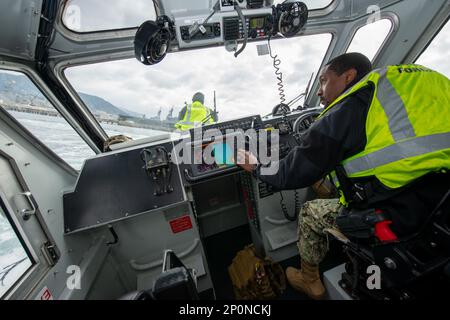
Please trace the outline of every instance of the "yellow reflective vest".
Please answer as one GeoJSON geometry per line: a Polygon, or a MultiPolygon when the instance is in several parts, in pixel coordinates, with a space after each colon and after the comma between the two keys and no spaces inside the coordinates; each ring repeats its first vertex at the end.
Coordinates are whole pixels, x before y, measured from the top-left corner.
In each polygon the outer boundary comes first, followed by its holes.
{"type": "Polygon", "coordinates": [[[211,114],[211,117],[209,108],[205,107],[200,101],[196,101],[191,104],[187,106],[183,119],[179,121],[175,124],[175,128],[182,130],[188,130],[197,126],[201,126],[203,121],[209,116],[209,120],[204,123],[206,124],[210,124],[214,123],[214,120],[211,114]]]}
{"type": "MultiPolygon", "coordinates": [[[[347,97],[370,84],[374,85],[374,93],[371,101],[366,120],[366,136],[367,142],[364,150],[340,162],[351,182],[352,178],[376,177],[387,189],[398,189],[431,172],[447,171],[450,167],[450,80],[442,74],[422,66],[412,64],[390,66],[373,71],[339,97],[323,111],[319,118],[325,115],[333,107],[347,97]]],[[[341,203],[347,205],[348,201],[341,192],[341,203]]]]}

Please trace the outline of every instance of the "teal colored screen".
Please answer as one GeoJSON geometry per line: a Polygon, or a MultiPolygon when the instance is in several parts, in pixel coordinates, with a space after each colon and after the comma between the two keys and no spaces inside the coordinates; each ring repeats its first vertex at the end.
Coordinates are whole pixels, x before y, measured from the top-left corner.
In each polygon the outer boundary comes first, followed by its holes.
{"type": "Polygon", "coordinates": [[[215,160],[218,165],[234,165],[233,156],[233,151],[230,147],[230,146],[225,143],[221,143],[223,144],[215,144],[213,149],[214,151],[214,156],[215,160]]]}

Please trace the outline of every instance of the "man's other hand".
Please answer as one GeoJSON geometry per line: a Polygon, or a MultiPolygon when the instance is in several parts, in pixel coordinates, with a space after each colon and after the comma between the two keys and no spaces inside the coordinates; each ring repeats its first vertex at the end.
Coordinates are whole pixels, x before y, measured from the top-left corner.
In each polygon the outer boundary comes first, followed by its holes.
{"type": "Polygon", "coordinates": [[[241,167],[246,171],[250,172],[255,169],[258,163],[258,161],[256,157],[251,153],[240,148],[237,152],[237,162],[236,164],[241,167]]]}

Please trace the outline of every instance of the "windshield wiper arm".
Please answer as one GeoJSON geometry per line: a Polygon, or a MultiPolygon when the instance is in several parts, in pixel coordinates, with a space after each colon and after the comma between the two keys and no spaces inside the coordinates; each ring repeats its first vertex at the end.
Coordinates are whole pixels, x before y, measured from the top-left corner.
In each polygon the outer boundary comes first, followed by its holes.
{"type": "Polygon", "coordinates": [[[0,282],[3,287],[4,283],[4,280],[9,273],[22,262],[28,259],[28,257],[23,258],[11,264],[4,267],[2,271],[0,271],[0,282]]]}

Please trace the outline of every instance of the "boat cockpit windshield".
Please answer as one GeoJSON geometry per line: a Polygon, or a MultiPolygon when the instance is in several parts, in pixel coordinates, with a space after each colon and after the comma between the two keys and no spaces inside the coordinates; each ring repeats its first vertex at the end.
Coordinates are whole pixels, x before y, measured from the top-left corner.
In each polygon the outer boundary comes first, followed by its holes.
{"type": "MultiPolygon", "coordinates": [[[[331,60],[345,53],[362,53],[383,80],[388,66],[398,65],[402,73],[434,72],[448,81],[450,66],[446,52],[450,49],[450,8],[448,0],[305,0],[301,1],[263,0],[140,0],[132,1],[44,0],[16,2],[11,0],[0,3],[0,247],[0,297],[8,299],[254,299],[271,298],[292,299],[319,298],[340,299],[409,299],[427,295],[422,278],[446,269],[434,278],[444,290],[450,288],[449,193],[434,204],[422,229],[413,237],[387,241],[367,246],[336,229],[327,231],[329,251],[319,269],[326,294],[300,293],[286,267],[299,265],[298,211],[312,201],[338,195],[333,182],[341,173],[331,167],[316,181],[281,186],[261,179],[261,175],[277,175],[283,161],[294,158],[295,151],[305,147],[309,130],[334,104],[323,99],[322,76],[331,60]],[[265,264],[267,274],[273,274],[270,293],[261,291],[236,271],[246,253],[246,272],[263,277],[256,265],[265,264]],[[381,283],[389,290],[360,288],[368,276],[364,268],[378,266],[388,275],[381,283]],[[238,166],[240,149],[258,155],[253,167],[238,166]],[[431,241],[425,236],[436,231],[440,235],[431,241]]],[[[384,115],[391,130],[410,105],[392,89],[386,98],[405,106],[384,115]]],[[[319,169],[320,156],[305,160],[313,164],[297,171],[319,169]]],[[[379,236],[381,224],[370,235],[379,236]]],[[[320,135],[308,139],[325,142],[320,135]]],[[[363,131],[369,138],[370,125],[363,131]]],[[[301,262],[303,270],[312,267],[301,262]]]]}

